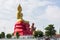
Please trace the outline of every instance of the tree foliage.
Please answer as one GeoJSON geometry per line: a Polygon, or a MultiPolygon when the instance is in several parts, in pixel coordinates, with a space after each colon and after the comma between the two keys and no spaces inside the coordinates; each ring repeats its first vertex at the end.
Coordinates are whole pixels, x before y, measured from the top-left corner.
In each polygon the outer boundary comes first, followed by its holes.
{"type": "Polygon", "coordinates": [[[33,37],[43,37],[43,32],[41,31],[35,31],[33,35],[35,36],[33,37]]]}
{"type": "Polygon", "coordinates": [[[1,32],[1,38],[5,38],[5,33],[3,32],[1,32]]]}
{"type": "Polygon", "coordinates": [[[16,38],[20,38],[18,37],[20,36],[18,32],[16,32],[16,38]]]}
{"type": "Polygon", "coordinates": [[[12,33],[12,36],[14,36],[14,33],[12,33]]]}
{"type": "Polygon", "coordinates": [[[12,35],[11,34],[7,34],[6,36],[8,39],[12,38],[12,35]]]}
{"type": "Polygon", "coordinates": [[[0,33],[0,40],[2,38],[0,33]]]}
{"type": "Polygon", "coordinates": [[[5,38],[5,34],[6,33],[2,32],[1,31],[0,38],[5,38]]]}
{"type": "Polygon", "coordinates": [[[56,31],[53,26],[55,25],[49,24],[51,25],[47,25],[49,26],[45,28],[46,32],[45,30],[45,35],[51,37],[56,34],[56,31]]]}

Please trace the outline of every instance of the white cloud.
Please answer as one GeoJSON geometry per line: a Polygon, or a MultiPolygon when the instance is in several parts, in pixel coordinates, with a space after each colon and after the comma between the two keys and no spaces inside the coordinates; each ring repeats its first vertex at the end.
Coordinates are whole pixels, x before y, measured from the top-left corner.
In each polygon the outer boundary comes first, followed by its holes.
{"type": "Polygon", "coordinates": [[[56,21],[56,22],[60,20],[60,7],[56,6],[49,5],[46,9],[44,14],[40,16],[37,17],[41,19],[46,19],[50,21],[56,21]]]}
{"type": "Polygon", "coordinates": [[[48,6],[48,8],[46,10],[46,18],[49,20],[55,21],[59,21],[60,19],[60,8],[56,6],[48,6]]]}
{"type": "Polygon", "coordinates": [[[13,0],[0,0],[0,32],[4,31],[5,33],[9,33],[14,32],[11,30],[15,30],[12,28],[14,28],[14,24],[16,20],[15,15],[16,17],[16,12],[17,2],[19,1],[13,0]]]}
{"type": "Polygon", "coordinates": [[[52,4],[48,1],[43,1],[33,0],[29,0],[27,1],[23,0],[19,3],[21,3],[23,9],[23,13],[27,13],[23,15],[31,15],[33,10],[38,7],[43,6],[47,6],[45,5],[52,4]]]}

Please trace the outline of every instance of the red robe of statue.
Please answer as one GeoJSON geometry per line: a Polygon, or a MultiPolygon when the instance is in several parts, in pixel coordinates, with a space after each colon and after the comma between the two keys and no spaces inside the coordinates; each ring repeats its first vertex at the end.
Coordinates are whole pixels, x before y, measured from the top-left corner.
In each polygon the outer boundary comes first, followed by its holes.
{"type": "Polygon", "coordinates": [[[32,31],[31,31],[29,23],[22,21],[18,21],[15,25],[14,31],[14,35],[16,35],[16,32],[18,32],[20,36],[27,35],[32,35],[32,31]]]}

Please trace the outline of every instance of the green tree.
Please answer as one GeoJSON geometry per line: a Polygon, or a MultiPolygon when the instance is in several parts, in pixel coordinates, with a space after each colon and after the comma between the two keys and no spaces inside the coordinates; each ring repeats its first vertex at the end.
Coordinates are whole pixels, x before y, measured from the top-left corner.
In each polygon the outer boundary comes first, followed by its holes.
{"type": "Polygon", "coordinates": [[[18,32],[16,32],[16,38],[20,38],[18,37],[20,36],[18,32]]]}
{"type": "Polygon", "coordinates": [[[35,31],[33,35],[35,36],[33,37],[43,37],[43,32],[41,31],[35,31]]]}
{"type": "Polygon", "coordinates": [[[14,33],[12,33],[12,36],[14,36],[14,33]]]}
{"type": "Polygon", "coordinates": [[[45,28],[46,32],[45,30],[45,35],[49,37],[51,37],[56,34],[56,31],[53,26],[55,25],[51,24],[49,25],[47,25],[49,26],[45,28]]]}
{"type": "Polygon", "coordinates": [[[1,38],[5,38],[5,33],[3,32],[1,32],[1,38]]]}
{"type": "Polygon", "coordinates": [[[2,32],[1,31],[0,38],[5,38],[5,34],[6,33],[2,32]]]}
{"type": "Polygon", "coordinates": [[[2,38],[0,33],[0,40],[2,38]]]}
{"type": "Polygon", "coordinates": [[[12,38],[12,35],[11,34],[7,34],[6,36],[8,39],[12,38]]]}

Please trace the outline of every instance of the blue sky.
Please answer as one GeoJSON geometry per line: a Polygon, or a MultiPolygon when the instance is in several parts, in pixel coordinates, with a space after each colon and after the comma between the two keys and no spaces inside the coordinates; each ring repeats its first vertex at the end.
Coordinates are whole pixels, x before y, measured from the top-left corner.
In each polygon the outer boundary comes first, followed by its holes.
{"type": "Polygon", "coordinates": [[[37,30],[41,30],[44,31],[44,28],[48,26],[48,24],[54,24],[54,26],[57,31],[57,34],[59,32],[60,24],[60,0],[0,0],[0,32],[4,31],[6,33],[12,33],[14,30],[14,25],[17,20],[16,17],[17,10],[17,6],[20,4],[22,7],[22,12],[24,16],[23,18],[26,20],[28,20],[30,22],[30,26],[34,21],[35,25],[35,28],[36,26],[37,30]]]}

